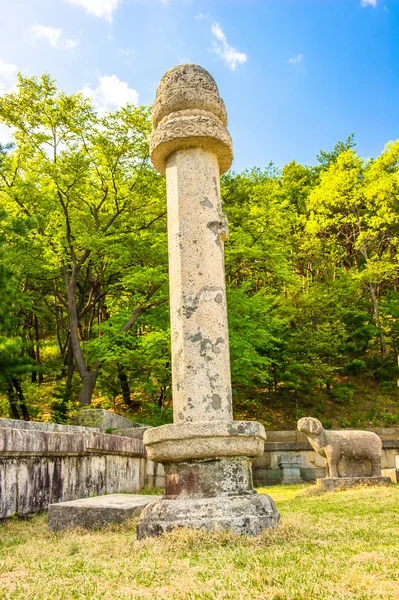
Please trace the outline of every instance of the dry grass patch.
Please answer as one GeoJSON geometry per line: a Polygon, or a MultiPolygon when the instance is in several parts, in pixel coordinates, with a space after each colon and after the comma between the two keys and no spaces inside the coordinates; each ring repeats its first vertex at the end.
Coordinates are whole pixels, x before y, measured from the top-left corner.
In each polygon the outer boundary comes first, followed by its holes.
{"type": "Polygon", "coordinates": [[[32,600],[109,599],[174,599],[195,600],[234,599],[334,600],[399,599],[399,488],[361,488],[318,496],[303,495],[307,486],[268,487],[282,515],[281,525],[252,539],[225,533],[208,534],[200,531],[178,530],[162,537],[136,541],[134,522],[93,532],[78,530],[60,533],[48,533],[44,514],[29,521],[12,521],[0,528],[0,598],[32,600]]]}

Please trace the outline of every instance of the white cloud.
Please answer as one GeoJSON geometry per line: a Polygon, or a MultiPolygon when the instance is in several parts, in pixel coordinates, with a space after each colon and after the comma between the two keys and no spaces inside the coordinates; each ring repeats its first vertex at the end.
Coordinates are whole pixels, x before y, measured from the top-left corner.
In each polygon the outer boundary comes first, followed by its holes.
{"type": "Polygon", "coordinates": [[[7,81],[14,80],[18,70],[17,66],[15,64],[7,63],[3,61],[0,59],[0,78],[5,80],[7,81]]]}
{"type": "Polygon", "coordinates": [[[288,59],[288,63],[292,64],[296,64],[303,61],[303,56],[301,53],[296,56],[297,57],[292,57],[288,59]]]}
{"type": "Polygon", "coordinates": [[[72,4],[76,4],[80,6],[86,10],[90,14],[92,14],[99,18],[104,18],[108,20],[108,21],[112,21],[112,17],[113,13],[125,0],[65,0],[72,4]]]}
{"type": "Polygon", "coordinates": [[[238,62],[240,64],[247,62],[247,55],[244,53],[238,51],[234,48],[228,44],[226,37],[222,29],[218,23],[214,23],[212,26],[212,33],[218,41],[214,41],[213,44],[215,53],[222,57],[231,70],[235,70],[238,62]]]}
{"type": "MultiPolygon", "coordinates": [[[[81,6],[87,13],[92,14],[99,18],[104,18],[110,22],[112,21],[113,13],[127,0],[64,0],[64,1],[81,6]]],[[[160,0],[162,4],[167,4],[170,0],[160,0]]]]}
{"type": "Polygon", "coordinates": [[[79,44],[79,40],[74,40],[66,38],[62,38],[62,29],[42,25],[36,22],[35,22],[29,27],[29,31],[33,39],[43,39],[47,41],[51,47],[61,50],[73,50],[79,44]]]}
{"type": "Polygon", "coordinates": [[[0,96],[4,95],[4,94],[14,90],[16,83],[16,76],[18,71],[18,67],[14,64],[10,63],[7,63],[0,59],[0,96]]]}
{"type": "Polygon", "coordinates": [[[207,13],[203,13],[199,12],[194,18],[197,20],[207,19],[209,18],[209,14],[207,13]]]}
{"type": "Polygon", "coordinates": [[[130,56],[130,52],[126,49],[122,48],[120,48],[119,47],[118,52],[121,54],[126,57],[129,57],[130,56]]]}
{"type": "MultiPolygon", "coordinates": [[[[0,144],[5,145],[11,142],[12,138],[13,130],[4,124],[0,122],[0,144]]],[[[0,90],[0,94],[1,96],[1,92],[0,90]]]]}
{"type": "Polygon", "coordinates": [[[77,39],[74,40],[72,39],[65,38],[63,41],[63,47],[67,50],[72,50],[77,47],[78,43],[79,45],[79,40],[77,39]]]}
{"type": "Polygon", "coordinates": [[[103,114],[107,111],[126,105],[127,103],[137,105],[139,100],[139,95],[137,91],[130,87],[126,82],[122,81],[114,74],[109,76],[100,76],[99,79],[98,86],[94,89],[87,85],[83,88],[82,93],[85,97],[92,98],[94,105],[100,114],[103,114]]]}
{"type": "Polygon", "coordinates": [[[370,6],[375,7],[377,6],[377,0],[361,0],[361,6],[364,7],[370,6]]]}
{"type": "MultiPolygon", "coordinates": [[[[18,67],[14,64],[6,62],[0,59],[0,96],[4,95],[5,93],[13,91],[15,87],[16,81],[16,76],[18,71],[18,67]]],[[[2,123],[0,123],[0,143],[5,144],[11,141],[12,134],[13,130],[2,123]]]]}

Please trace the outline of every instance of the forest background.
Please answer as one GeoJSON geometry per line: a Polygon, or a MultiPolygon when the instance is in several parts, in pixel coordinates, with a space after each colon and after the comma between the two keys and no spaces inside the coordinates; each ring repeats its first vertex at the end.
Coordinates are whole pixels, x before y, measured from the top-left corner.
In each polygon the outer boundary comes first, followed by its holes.
{"type": "MultiPolygon", "coordinates": [[[[147,143],[151,128],[149,107],[128,106],[99,116],[89,100],[80,94],[65,95],[47,74],[39,78],[20,78],[16,91],[0,97],[0,121],[13,129],[13,143],[0,148],[0,416],[69,423],[84,406],[107,407],[142,423],[156,425],[172,421],[165,180],[150,165],[147,143]]],[[[399,423],[399,185],[399,141],[389,142],[380,156],[365,160],[356,154],[353,134],[329,151],[320,151],[316,166],[303,166],[294,161],[280,169],[273,165],[240,173],[228,172],[222,179],[223,205],[229,221],[230,236],[225,247],[232,377],[236,418],[259,419],[268,429],[293,428],[297,419],[308,414],[319,418],[326,427],[390,426],[399,423]]]]}

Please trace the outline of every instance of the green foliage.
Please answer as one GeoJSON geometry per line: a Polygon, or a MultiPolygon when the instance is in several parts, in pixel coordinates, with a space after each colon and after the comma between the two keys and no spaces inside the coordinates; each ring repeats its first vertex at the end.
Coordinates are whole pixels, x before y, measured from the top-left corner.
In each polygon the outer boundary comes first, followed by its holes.
{"type": "MultiPolygon", "coordinates": [[[[101,116],[81,94],[66,95],[47,74],[40,77],[20,78],[16,90],[0,98],[0,122],[13,128],[13,143],[0,149],[0,408],[2,415],[29,409],[32,414],[67,423],[81,406],[90,403],[128,413],[137,420],[157,425],[172,419],[165,182],[149,164],[148,137],[151,127],[148,107],[127,106],[101,116]]],[[[230,236],[225,245],[225,256],[232,378],[236,404],[251,418],[271,406],[306,414],[311,407],[322,418],[331,403],[339,409],[357,407],[362,400],[355,391],[357,381],[368,380],[397,399],[399,340],[399,196],[398,192],[399,142],[390,142],[378,158],[364,161],[356,153],[353,134],[329,151],[320,151],[315,168],[291,162],[280,169],[272,165],[222,176],[222,199],[229,222],[230,236]],[[312,397],[322,398],[314,409],[312,397]]],[[[376,409],[374,416],[386,422],[391,418],[376,409]]]]}

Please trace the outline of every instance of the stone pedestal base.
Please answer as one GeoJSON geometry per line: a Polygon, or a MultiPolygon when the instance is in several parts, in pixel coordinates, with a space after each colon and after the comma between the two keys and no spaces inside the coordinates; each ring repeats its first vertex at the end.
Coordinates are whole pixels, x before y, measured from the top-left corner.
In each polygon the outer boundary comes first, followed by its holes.
{"type": "Polygon", "coordinates": [[[278,525],[279,514],[272,500],[269,496],[254,492],[245,496],[223,496],[208,498],[163,499],[147,506],[144,510],[138,524],[138,540],[148,536],[158,535],[179,527],[187,527],[197,529],[203,529],[207,531],[218,531],[227,530],[240,534],[257,535],[265,528],[278,525]]]}
{"type": "Polygon", "coordinates": [[[158,535],[178,527],[188,527],[210,531],[227,530],[242,534],[256,535],[266,528],[278,524],[279,514],[272,499],[266,495],[256,493],[253,489],[252,483],[251,460],[246,457],[226,457],[215,459],[203,459],[169,463],[165,463],[165,495],[163,499],[147,506],[141,516],[138,526],[138,539],[148,536],[158,535]]]}
{"type": "Polygon", "coordinates": [[[391,479],[388,477],[342,477],[331,478],[317,479],[317,485],[321,490],[325,491],[329,491],[340,488],[349,488],[353,487],[357,485],[367,485],[371,486],[380,485],[387,485],[391,484],[391,479]]]}

